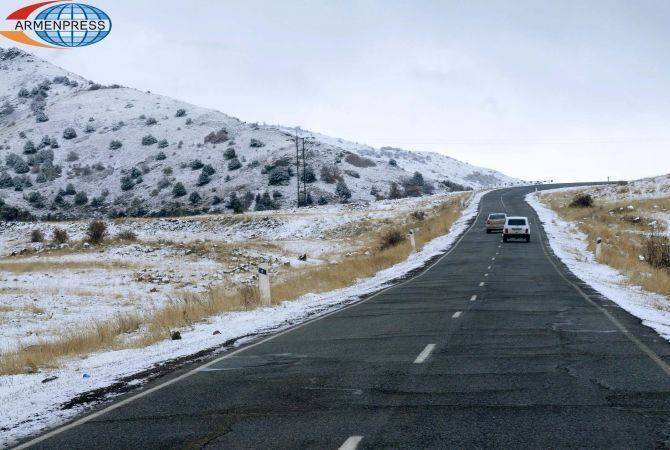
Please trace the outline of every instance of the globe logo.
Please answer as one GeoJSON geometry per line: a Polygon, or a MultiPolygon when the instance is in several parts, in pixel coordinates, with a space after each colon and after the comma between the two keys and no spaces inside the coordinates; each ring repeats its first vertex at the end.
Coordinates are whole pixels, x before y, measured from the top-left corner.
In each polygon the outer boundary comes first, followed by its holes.
{"type": "Polygon", "coordinates": [[[90,45],[98,42],[108,35],[111,28],[111,22],[108,15],[98,8],[82,4],[74,3],[70,3],[53,6],[42,11],[37,15],[35,20],[72,21],[108,21],[109,25],[105,30],[96,29],[95,31],[87,30],[75,30],[71,26],[69,30],[49,31],[36,31],[36,34],[43,40],[55,46],[68,47],[78,47],[90,45]]]}
{"type": "Polygon", "coordinates": [[[89,5],[52,0],[26,6],[15,11],[6,18],[15,22],[12,30],[0,30],[0,35],[23,44],[52,48],[57,47],[63,48],[82,47],[94,44],[105,38],[111,30],[111,19],[104,11],[89,5]]]}

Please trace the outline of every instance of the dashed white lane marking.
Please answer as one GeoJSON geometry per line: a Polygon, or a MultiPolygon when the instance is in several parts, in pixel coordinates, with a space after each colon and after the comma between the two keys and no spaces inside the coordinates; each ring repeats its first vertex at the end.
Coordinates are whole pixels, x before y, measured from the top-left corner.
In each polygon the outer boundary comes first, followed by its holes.
{"type": "Polygon", "coordinates": [[[472,298],[471,296],[470,301],[475,301],[477,299],[477,295],[472,295],[472,298]]]}
{"type": "Polygon", "coordinates": [[[492,261],[496,261],[494,260],[497,258],[493,257],[491,259],[492,261]]]}
{"type": "Polygon", "coordinates": [[[479,287],[481,287],[485,285],[485,283],[484,282],[480,282],[479,285],[479,287]]]}
{"type": "Polygon", "coordinates": [[[432,351],[434,350],[435,346],[435,344],[428,344],[417,357],[414,361],[415,364],[420,364],[424,362],[429,356],[432,351]]]}
{"type": "Polygon", "coordinates": [[[485,272],[484,277],[488,277],[489,275],[490,274],[486,273],[485,272]]]}
{"type": "Polygon", "coordinates": [[[363,438],[363,436],[350,436],[339,448],[339,450],[354,450],[356,449],[363,438]]]}
{"type": "Polygon", "coordinates": [[[460,317],[462,313],[461,311],[459,311],[455,312],[452,316],[452,318],[458,318],[460,317]]]}
{"type": "Polygon", "coordinates": [[[492,266],[490,265],[486,268],[489,270],[490,270],[492,266]]]}

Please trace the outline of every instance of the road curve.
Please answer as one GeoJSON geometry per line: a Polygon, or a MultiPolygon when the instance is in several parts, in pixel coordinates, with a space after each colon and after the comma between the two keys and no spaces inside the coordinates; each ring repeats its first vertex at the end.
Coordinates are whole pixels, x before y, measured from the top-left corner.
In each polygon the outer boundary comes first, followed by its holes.
{"type": "Polygon", "coordinates": [[[669,344],[635,318],[584,285],[559,262],[549,250],[534,211],[523,200],[531,188],[522,187],[491,192],[481,200],[481,213],[499,211],[532,217],[533,241],[502,243],[499,234],[487,235],[484,231],[485,214],[481,214],[450,254],[419,276],[359,303],[237,352],[232,356],[171,379],[170,384],[156,383],[65,428],[59,428],[27,444],[35,448],[266,448],[597,447],[664,447],[670,445],[670,409],[669,344]]]}

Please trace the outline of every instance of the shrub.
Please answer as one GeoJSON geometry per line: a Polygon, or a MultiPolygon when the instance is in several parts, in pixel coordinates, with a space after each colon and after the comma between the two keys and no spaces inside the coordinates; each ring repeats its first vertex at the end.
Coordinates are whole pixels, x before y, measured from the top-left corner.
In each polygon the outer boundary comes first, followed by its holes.
{"type": "Polygon", "coordinates": [[[273,168],[269,173],[269,185],[287,185],[291,177],[291,172],[289,167],[278,166],[273,168]]]}
{"type": "Polygon", "coordinates": [[[34,144],[31,140],[28,140],[24,145],[23,149],[23,153],[26,154],[33,154],[37,152],[37,150],[34,144]]]}
{"type": "Polygon", "coordinates": [[[211,180],[211,179],[210,175],[209,175],[203,171],[204,172],[201,172],[198,178],[197,184],[198,186],[202,186],[208,184],[211,180]]]}
{"type": "Polygon", "coordinates": [[[157,183],[157,188],[160,190],[162,190],[170,186],[171,183],[169,179],[167,178],[161,178],[157,183]]]}
{"type": "Polygon", "coordinates": [[[181,108],[179,110],[178,108],[175,114],[175,117],[182,117],[186,115],[186,110],[181,108]]]}
{"type": "Polygon", "coordinates": [[[253,138],[250,141],[250,147],[255,148],[259,148],[264,146],[265,144],[261,141],[257,139],[253,138]]]}
{"type": "Polygon", "coordinates": [[[101,197],[95,197],[91,200],[90,205],[92,207],[96,208],[100,207],[104,205],[104,197],[100,196],[101,197]]]}
{"type": "Polygon", "coordinates": [[[104,221],[99,220],[95,220],[90,223],[88,227],[86,235],[87,237],[87,241],[93,245],[97,245],[103,242],[106,236],[107,232],[107,227],[104,221]]]}
{"type": "Polygon", "coordinates": [[[223,154],[224,158],[224,159],[229,160],[234,158],[237,156],[236,153],[235,149],[233,147],[229,147],[229,148],[225,150],[223,154]]]}
{"type": "Polygon", "coordinates": [[[345,156],[344,161],[356,167],[363,168],[376,166],[375,162],[369,159],[360,156],[360,155],[353,153],[349,153],[345,156]]]}
{"type": "Polygon", "coordinates": [[[397,161],[394,159],[390,159],[388,163],[389,165],[393,167],[397,167],[397,161]]]}
{"type": "Polygon", "coordinates": [[[49,119],[45,112],[43,111],[37,111],[35,114],[35,118],[37,123],[43,123],[49,121],[49,119]]]}
{"type": "Polygon", "coordinates": [[[237,157],[230,159],[228,165],[228,170],[236,170],[241,168],[242,166],[242,164],[239,160],[237,157]]]}
{"type": "Polygon", "coordinates": [[[23,174],[27,173],[31,170],[30,169],[28,165],[23,159],[19,159],[14,163],[13,167],[16,174],[23,174]]]}
{"type": "Polygon", "coordinates": [[[67,156],[66,159],[66,161],[71,162],[75,161],[79,159],[79,155],[75,152],[74,151],[70,151],[67,156]]]}
{"type": "Polygon", "coordinates": [[[324,205],[328,204],[328,199],[324,196],[320,196],[317,201],[318,204],[320,205],[324,205]]]}
{"type": "Polygon", "coordinates": [[[8,101],[3,102],[5,103],[0,108],[0,117],[9,115],[13,113],[15,109],[14,108],[8,101]]]}
{"type": "Polygon", "coordinates": [[[80,191],[75,195],[74,199],[74,203],[77,205],[84,205],[88,203],[88,198],[86,193],[82,191],[80,191]]]}
{"type": "Polygon", "coordinates": [[[63,191],[63,195],[75,195],[76,193],[76,191],[74,186],[72,183],[68,183],[66,186],[65,190],[63,191]]]}
{"type": "Polygon", "coordinates": [[[38,208],[43,208],[44,206],[44,197],[38,192],[34,191],[29,193],[26,197],[26,199],[33,207],[38,208]]]}
{"type": "Polygon", "coordinates": [[[310,166],[305,166],[302,175],[302,181],[303,179],[305,183],[312,183],[316,181],[316,176],[312,167],[310,166]]]}
{"type": "Polygon", "coordinates": [[[27,91],[29,90],[25,88],[21,88],[18,93],[18,97],[21,98],[29,98],[30,96],[30,91],[27,91]]]}
{"type": "Polygon", "coordinates": [[[164,148],[168,147],[169,144],[167,140],[165,139],[163,139],[158,142],[158,148],[164,148]]]}
{"type": "Polygon", "coordinates": [[[152,117],[148,117],[145,122],[145,125],[150,126],[157,124],[157,120],[156,119],[152,117]]]}
{"type": "Polygon", "coordinates": [[[59,245],[66,243],[69,239],[67,231],[63,229],[59,228],[55,228],[53,231],[52,238],[53,243],[59,245]]]}
{"type": "Polygon", "coordinates": [[[594,202],[592,196],[588,194],[577,194],[573,199],[569,205],[571,207],[588,208],[593,206],[594,202]]]}
{"type": "Polygon", "coordinates": [[[341,173],[338,167],[334,165],[328,165],[328,164],[321,167],[320,175],[321,181],[330,184],[336,183],[337,181],[341,179],[341,173]]]}
{"type": "Polygon", "coordinates": [[[141,141],[141,144],[147,146],[157,143],[157,139],[153,136],[151,135],[147,135],[143,137],[141,141]]]}
{"type": "Polygon", "coordinates": [[[121,240],[128,241],[135,241],[137,240],[137,236],[133,231],[129,230],[126,230],[119,232],[116,237],[121,240]]]}
{"type": "Polygon", "coordinates": [[[130,177],[133,179],[136,179],[141,177],[142,175],[142,171],[136,167],[133,167],[130,173],[130,177]]]}
{"type": "Polygon", "coordinates": [[[190,117],[186,119],[185,124],[187,125],[191,125],[193,122],[191,118],[190,117]]]}
{"type": "Polygon", "coordinates": [[[202,167],[202,173],[204,173],[208,175],[212,175],[217,172],[216,171],[211,165],[207,164],[202,167]]]}
{"type": "Polygon", "coordinates": [[[44,240],[44,236],[41,230],[37,229],[31,230],[30,241],[34,243],[43,242],[44,240]]]}
{"type": "Polygon", "coordinates": [[[94,126],[90,124],[87,124],[84,130],[85,133],[89,134],[95,132],[95,130],[96,130],[94,126]]]}
{"type": "Polygon", "coordinates": [[[267,191],[262,194],[257,194],[255,201],[256,201],[254,210],[258,211],[275,210],[279,208],[278,204],[274,201],[267,191]]]}
{"type": "Polygon", "coordinates": [[[122,147],[122,142],[118,140],[112,140],[109,145],[109,149],[114,150],[116,150],[122,147]]]}
{"type": "Polygon", "coordinates": [[[201,169],[204,165],[201,160],[198,159],[194,159],[196,160],[192,160],[189,164],[189,167],[193,170],[197,170],[201,169]]]}
{"type": "Polygon", "coordinates": [[[77,137],[77,134],[73,127],[68,127],[64,129],[62,137],[67,140],[70,140],[77,137]]]}
{"type": "Polygon", "coordinates": [[[357,172],[353,170],[344,170],[344,173],[354,178],[360,178],[360,174],[357,172]]]}
{"type": "Polygon", "coordinates": [[[201,199],[201,197],[198,192],[194,191],[189,195],[189,202],[193,205],[200,203],[201,199]]]}
{"type": "Polygon", "coordinates": [[[391,229],[386,231],[381,235],[380,239],[380,243],[379,247],[381,251],[389,248],[394,247],[405,241],[406,237],[404,233],[397,229],[391,229]]]}
{"type": "Polygon", "coordinates": [[[246,210],[244,203],[240,200],[235,192],[231,192],[229,200],[226,206],[226,207],[233,210],[233,212],[237,214],[242,213],[246,210]]]}
{"type": "Polygon", "coordinates": [[[130,176],[126,175],[127,176],[122,176],[120,180],[120,186],[122,191],[127,191],[132,189],[135,185],[134,181],[132,180],[130,176]]]}
{"type": "Polygon", "coordinates": [[[167,157],[165,153],[161,151],[156,155],[156,160],[165,160],[167,157]]]}
{"type": "Polygon", "coordinates": [[[180,197],[185,196],[187,192],[183,183],[179,182],[177,182],[173,187],[172,193],[174,197],[180,197]]]}
{"type": "Polygon", "coordinates": [[[335,192],[343,203],[345,203],[350,199],[352,195],[350,190],[344,180],[340,179],[337,184],[335,192]]]}
{"type": "Polygon", "coordinates": [[[652,236],[648,237],[644,243],[643,252],[643,256],[648,263],[654,267],[659,268],[670,268],[670,239],[666,236],[654,234],[652,236]]]}
{"type": "Polygon", "coordinates": [[[388,197],[390,199],[399,199],[404,197],[404,195],[402,191],[396,182],[392,182],[390,186],[388,197]]]}
{"type": "Polygon", "coordinates": [[[6,189],[14,187],[13,181],[11,175],[10,176],[7,172],[3,172],[1,173],[0,174],[0,189],[6,189]]]}
{"type": "Polygon", "coordinates": [[[204,138],[204,143],[216,144],[224,142],[228,140],[228,134],[225,128],[221,128],[220,130],[211,132],[204,138]]]}

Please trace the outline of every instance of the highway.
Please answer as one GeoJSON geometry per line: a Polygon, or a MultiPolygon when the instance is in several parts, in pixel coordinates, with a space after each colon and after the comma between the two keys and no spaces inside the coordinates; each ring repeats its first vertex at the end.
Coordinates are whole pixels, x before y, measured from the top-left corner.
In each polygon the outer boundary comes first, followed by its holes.
{"type": "Polygon", "coordinates": [[[27,443],[31,448],[227,448],[479,448],[557,447],[641,448],[670,446],[670,345],[638,320],[582,283],[552,255],[537,218],[523,197],[534,188],[520,187],[491,192],[482,199],[479,216],[450,253],[413,278],[355,304],[257,342],[205,364],[194,365],[98,408],[88,415],[27,443]],[[501,234],[485,234],[484,222],[488,211],[531,217],[533,241],[501,243],[501,234]]]}

